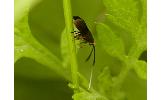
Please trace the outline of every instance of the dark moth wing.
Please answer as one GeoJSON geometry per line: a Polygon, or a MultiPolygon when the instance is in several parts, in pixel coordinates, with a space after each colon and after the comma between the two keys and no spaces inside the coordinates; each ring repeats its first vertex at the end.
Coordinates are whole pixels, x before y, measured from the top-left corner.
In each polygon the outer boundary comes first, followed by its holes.
{"type": "Polygon", "coordinates": [[[80,31],[81,35],[84,39],[84,40],[90,44],[93,44],[94,42],[93,36],[92,35],[85,22],[85,21],[78,16],[73,16],[74,22],[75,25],[78,30],[80,31]]]}
{"type": "Polygon", "coordinates": [[[79,17],[80,18],[74,19],[74,23],[76,27],[82,34],[86,34],[89,30],[84,20],[79,17]]]}

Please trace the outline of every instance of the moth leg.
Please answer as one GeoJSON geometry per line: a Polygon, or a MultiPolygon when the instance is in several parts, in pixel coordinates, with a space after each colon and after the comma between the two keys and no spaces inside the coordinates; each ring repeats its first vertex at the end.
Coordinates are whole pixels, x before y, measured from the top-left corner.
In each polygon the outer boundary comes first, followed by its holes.
{"type": "Polygon", "coordinates": [[[74,34],[74,38],[78,40],[82,38],[80,37],[82,37],[80,32],[75,32],[74,34]]]}
{"type": "Polygon", "coordinates": [[[70,33],[74,33],[74,38],[78,40],[79,38],[79,36],[77,36],[81,33],[78,31],[74,31],[70,33]]]}
{"type": "Polygon", "coordinates": [[[80,44],[80,48],[82,48],[86,46],[87,41],[81,41],[80,44]]]}
{"type": "Polygon", "coordinates": [[[75,30],[74,35],[80,35],[81,33],[76,31],[75,30]]]}
{"type": "Polygon", "coordinates": [[[80,39],[80,35],[76,35],[75,33],[74,38],[78,40],[80,39]]]}
{"type": "Polygon", "coordinates": [[[81,41],[80,44],[86,44],[88,42],[86,41],[81,41]]]}
{"type": "Polygon", "coordinates": [[[73,33],[81,33],[78,31],[72,31],[74,32],[70,32],[73,33]]]}

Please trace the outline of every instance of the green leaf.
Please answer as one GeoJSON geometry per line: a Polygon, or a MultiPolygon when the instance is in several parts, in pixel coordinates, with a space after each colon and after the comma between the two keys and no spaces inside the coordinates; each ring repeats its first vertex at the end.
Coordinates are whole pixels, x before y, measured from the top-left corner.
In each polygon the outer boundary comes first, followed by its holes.
{"type": "Polygon", "coordinates": [[[116,25],[119,27],[123,28],[124,29],[129,32],[132,32],[134,29],[135,28],[131,26],[133,25],[129,25],[132,23],[128,22],[126,21],[128,20],[124,20],[120,18],[114,16],[110,14],[107,14],[106,19],[107,17],[107,20],[116,25]]]}
{"type": "Polygon", "coordinates": [[[135,65],[134,68],[135,71],[139,77],[146,80],[147,78],[147,65],[145,61],[139,60],[138,60],[135,65]]]}
{"type": "Polygon", "coordinates": [[[15,62],[21,58],[21,56],[22,58],[24,54],[25,56],[25,53],[29,51],[30,50],[32,50],[28,48],[30,48],[29,44],[28,46],[24,40],[23,42],[23,39],[16,35],[14,35],[15,42],[14,51],[14,62],[15,62]]]}
{"type": "Polygon", "coordinates": [[[73,97],[74,100],[110,100],[96,93],[90,93],[85,91],[83,92],[79,92],[74,94],[73,97]]]}
{"type": "Polygon", "coordinates": [[[107,10],[108,19],[111,20],[115,18],[116,21],[113,21],[114,23],[118,25],[118,24],[122,27],[128,30],[131,30],[132,31],[136,25],[138,25],[140,14],[138,7],[139,9],[139,3],[141,3],[137,0],[103,0],[103,2],[107,10]]]}
{"type": "Polygon", "coordinates": [[[103,71],[101,72],[97,78],[97,83],[96,81],[97,86],[97,90],[102,94],[105,96],[107,96],[107,98],[113,98],[111,97],[112,95],[112,85],[113,81],[112,83],[112,77],[110,73],[109,67],[104,67],[103,71]]]}
{"type": "Polygon", "coordinates": [[[64,76],[66,76],[65,73],[64,74],[62,70],[64,70],[62,66],[61,62],[57,57],[44,47],[38,42],[37,41],[32,35],[28,27],[27,19],[25,17],[21,23],[21,21],[14,27],[16,28],[15,31],[15,61],[16,61],[22,57],[27,57],[31,58],[44,65],[45,65],[56,72],[64,76]],[[20,27],[15,27],[18,26],[20,27]],[[25,20],[27,21],[24,21],[25,20]]]}
{"type": "Polygon", "coordinates": [[[142,53],[145,49],[146,51],[147,45],[147,11],[146,0],[142,0],[142,6],[143,4],[142,9],[142,15],[140,23],[137,29],[136,28],[136,32],[133,33],[133,35],[134,37],[138,48],[143,49],[141,51],[142,53]]]}
{"type": "Polygon", "coordinates": [[[146,49],[147,43],[147,37],[146,39],[147,35],[146,33],[147,33],[146,25],[146,21],[144,20],[139,26],[138,30],[137,30],[136,34],[134,34],[135,39],[137,44],[139,48],[141,47],[142,49],[142,47],[146,49]]]}
{"type": "Polygon", "coordinates": [[[112,56],[117,57],[120,59],[123,59],[125,55],[124,45],[123,42],[120,37],[117,37],[115,33],[106,25],[102,23],[101,23],[97,25],[97,32],[99,40],[102,46],[106,51],[106,52],[112,56]]]}
{"type": "Polygon", "coordinates": [[[103,0],[103,2],[107,10],[107,17],[108,21],[124,29],[130,33],[132,34],[132,38],[134,39],[132,45],[131,49],[129,50],[129,54],[127,55],[132,56],[138,58],[143,51],[146,50],[147,46],[146,39],[146,29],[147,17],[146,19],[147,13],[146,9],[147,10],[146,0],[103,0]]]}
{"type": "Polygon", "coordinates": [[[41,64],[42,64],[48,67],[52,70],[53,70],[60,75],[66,78],[66,79],[70,79],[69,78],[63,70],[64,70],[60,60],[53,54],[47,49],[44,47],[33,37],[28,24],[28,13],[26,10],[26,12],[20,20],[16,22],[14,27],[15,29],[15,47],[15,62],[22,57],[27,57],[31,58],[35,60],[41,64]]]}
{"type": "MultiPolygon", "coordinates": [[[[104,67],[104,68],[103,70],[97,78],[97,80],[96,85],[97,83],[97,89],[99,93],[104,95],[106,97],[111,100],[125,100],[125,93],[119,89],[121,88],[119,87],[114,85],[114,83],[115,81],[114,81],[112,76],[111,75],[109,67],[104,67]]],[[[119,80],[115,80],[117,81],[119,80]]]]}
{"type": "Polygon", "coordinates": [[[147,47],[147,34],[146,30],[147,32],[146,28],[146,24],[141,24],[143,25],[139,25],[139,27],[136,33],[133,34],[134,40],[134,42],[131,49],[130,50],[128,55],[134,57],[138,59],[142,52],[146,51],[147,47]]]}
{"type": "Polygon", "coordinates": [[[69,61],[70,58],[68,48],[68,41],[66,33],[67,35],[66,30],[67,29],[64,29],[61,35],[61,51],[63,62],[63,66],[65,67],[69,66],[67,65],[71,63],[69,63],[70,59],[69,61]]]}
{"type": "Polygon", "coordinates": [[[19,21],[19,19],[20,21],[23,16],[21,16],[27,14],[29,9],[31,9],[34,5],[38,4],[41,0],[22,0],[24,1],[20,0],[14,0],[14,19],[15,23],[19,21]]]}
{"type": "MultiPolygon", "coordinates": [[[[68,54],[70,54],[68,48],[69,48],[68,44],[69,42],[67,36],[66,30],[65,28],[61,34],[61,52],[63,59],[62,57],[63,61],[63,66],[66,68],[69,64],[70,66],[70,61],[69,63],[70,59],[70,55],[68,54]]],[[[76,45],[76,50],[75,48],[77,54],[78,48],[79,50],[79,45],[78,45],[80,42],[76,40],[74,40],[76,45]]]]}
{"type": "Polygon", "coordinates": [[[146,14],[144,14],[142,18],[142,20],[140,24],[139,23],[137,30],[136,28],[136,32],[133,32],[132,35],[134,39],[134,42],[132,48],[130,49],[129,56],[133,56],[137,58],[140,56],[143,51],[146,51],[147,47],[147,24],[146,19],[147,21],[146,14]]]}

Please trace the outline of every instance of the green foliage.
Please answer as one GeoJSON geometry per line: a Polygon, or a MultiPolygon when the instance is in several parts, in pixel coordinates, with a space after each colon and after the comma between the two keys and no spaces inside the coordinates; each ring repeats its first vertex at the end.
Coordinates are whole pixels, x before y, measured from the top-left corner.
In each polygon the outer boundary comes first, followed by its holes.
{"type": "Polygon", "coordinates": [[[90,93],[85,91],[83,92],[75,93],[73,97],[74,100],[108,100],[108,99],[99,95],[95,93],[90,93]]]}
{"type": "Polygon", "coordinates": [[[146,0],[104,0],[100,1],[88,0],[78,0],[78,4],[75,0],[70,1],[70,0],[57,1],[49,0],[22,0],[15,0],[15,23],[14,27],[15,43],[14,41],[15,49],[14,48],[15,56],[15,100],[35,100],[35,98],[42,100],[46,99],[51,100],[55,99],[60,100],[116,100],[146,100],[146,91],[147,69],[147,61],[141,60],[146,58],[139,59],[141,54],[147,50],[146,27],[146,0]],[[77,48],[77,44],[74,40],[71,32],[73,28],[72,23],[72,10],[73,14],[81,16],[87,23],[95,38],[96,46],[96,64],[94,67],[94,72],[91,89],[88,91],[89,75],[90,77],[91,60],[87,63],[84,61],[89,52],[88,48],[77,48]],[[94,25],[95,18],[97,23],[94,25]],[[92,7],[88,6],[92,4],[92,7]]]}
{"type": "Polygon", "coordinates": [[[146,62],[142,61],[138,60],[140,61],[137,61],[135,66],[134,67],[135,70],[138,76],[143,79],[147,79],[147,73],[146,75],[147,69],[146,70],[147,65],[146,62]]]}
{"type": "Polygon", "coordinates": [[[53,70],[54,70],[62,75],[64,75],[64,73],[60,73],[61,69],[62,68],[57,67],[53,67],[55,64],[55,66],[59,66],[62,67],[62,65],[59,59],[49,51],[36,41],[32,35],[29,28],[28,23],[28,18],[26,14],[24,17],[24,18],[17,23],[15,25],[15,41],[16,39],[15,44],[15,60],[16,62],[19,58],[24,57],[28,57],[34,59],[38,62],[44,65],[48,65],[48,67],[52,69],[53,70]]]}
{"type": "Polygon", "coordinates": [[[102,23],[103,24],[98,24],[97,27],[97,33],[99,33],[98,37],[102,46],[106,51],[108,53],[112,56],[119,57],[117,58],[123,59],[123,57],[125,54],[123,42],[120,37],[119,39],[112,31],[108,26],[102,23]]]}

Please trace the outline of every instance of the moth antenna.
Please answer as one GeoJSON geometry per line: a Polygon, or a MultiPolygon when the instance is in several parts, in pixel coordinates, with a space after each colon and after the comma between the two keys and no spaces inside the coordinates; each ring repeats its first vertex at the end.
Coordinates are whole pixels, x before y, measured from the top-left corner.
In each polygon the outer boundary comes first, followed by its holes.
{"type": "Polygon", "coordinates": [[[94,48],[93,47],[89,55],[85,61],[87,62],[90,58],[92,54],[94,48]]]}
{"type": "Polygon", "coordinates": [[[93,67],[92,65],[91,70],[89,81],[88,90],[90,90],[92,82],[92,79],[94,66],[93,67]]]}
{"type": "MultiPolygon", "coordinates": [[[[93,49],[94,51],[94,55],[93,66],[91,68],[91,72],[89,81],[88,90],[91,88],[92,81],[93,73],[95,62],[95,46],[94,44],[90,54],[91,56],[93,49]]],[[[88,57],[90,58],[89,55],[88,57]]]]}
{"type": "Polygon", "coordinates": [[[95,63],[95,45],[93,45],[94,54],[93,65],[94,67],[95,63]]]}

